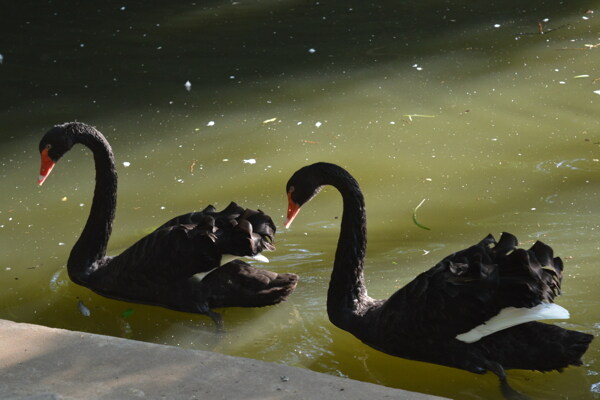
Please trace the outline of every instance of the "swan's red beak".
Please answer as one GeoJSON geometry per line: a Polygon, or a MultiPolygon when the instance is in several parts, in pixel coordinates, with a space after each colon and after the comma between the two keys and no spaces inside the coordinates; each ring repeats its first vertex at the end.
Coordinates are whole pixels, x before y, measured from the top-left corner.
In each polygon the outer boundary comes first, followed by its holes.
{"type": "Polygon", "coordinates": [[[300,210],[300,206],[292,200],[291,196],[291,192],[288,192],[288,205],[287,218],[284,226],[285,226],[286,230],[290,226],[292,222],[299,212],[300,210]]]}
{"type": "Polygon", "coordinates": [[[38,178],[38,185],[41,186],[48,176],[56,163],[48,156],[48,149],[44,149],[41,153],[41,161],[40,174],[38,178]]]}

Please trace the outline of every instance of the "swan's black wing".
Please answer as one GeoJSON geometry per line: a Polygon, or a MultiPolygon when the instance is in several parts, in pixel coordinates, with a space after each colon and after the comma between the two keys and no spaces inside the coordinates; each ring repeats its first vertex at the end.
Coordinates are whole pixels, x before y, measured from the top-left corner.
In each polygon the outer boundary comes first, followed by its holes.
{"type": "Polygon", "coordinates": [[[244,256],[256,255],[264,250],[274,250],[272,243],[275,227],[270,217],[260,211],[244,209],[233,203],[219,213],[212,206],[200,212],[187,214],[173,219],[164,224],[116,257],[107,258],[96,264],[97,268],[90,273],[86,285],[103,296],[179,309],[186,305],[188,279],[197,273],[209,271],[219,266],[223,254],[230,254],[244,256]]]}
{"type": "Polygon", "coordinates": [[[423,334],[440,338],[454,338],[458,334],[466,332],[490,319],[506,307],[532,307],[543,302],[552,302],[555,296],[559,294],[563,267],[562,260],[554,257],[552,248],[538,241],[528,250],[517,248],[518,241],[512,234],[504,233],[497,243],[491,234],[473,246],[448,256],[432,268],[416,277],[413,281],[397,292],[384,304],[382,312],[393,315],[396,310],[403,310],[403,315],[398,323],[407,323],[415,328],[415,335],[423,334]]]}
{"type": "Polygon", "coordinates": [[[188,227],[192,226],[209,235],[218,232],[222,236],[221,241],[227,251],[223,254],[246,255],[254,255],[266,250],[275,250],[272,244],[276,229],[272,219],[260,210],[244,209],[232,201],[225,209],[219,212],[211,205],[200,211],[181,215],[170,220],[159,227],[156,231],[168,228],[183,226],[188,227]],[[242,236],[228,234],[232,232],[236,233],[245,232],[242,236]]]}
{"type": "Polygon", "coordinates": [[[554,257],[552,249],[538,241],[528,250],[517,248],[517,238],[505,232],[498,242],[490,235],[477,244],[447,257],[431,269],[423,273],[397,292],[373,313],[373,324],[378,330],[374,346],[389,354],[461,368],[474,372],[493,371],[502,377],[503,368],[533,369],[545,371],[581,364],[581,358],[592,339],[591,335],[544,323],[530,322],[504,329],[471,343],[460,341],[455,337],[484,323],[507,307],[528,308],[544,302],[551,302],[560,291],[563,265],[560,259],[554,257]]]}

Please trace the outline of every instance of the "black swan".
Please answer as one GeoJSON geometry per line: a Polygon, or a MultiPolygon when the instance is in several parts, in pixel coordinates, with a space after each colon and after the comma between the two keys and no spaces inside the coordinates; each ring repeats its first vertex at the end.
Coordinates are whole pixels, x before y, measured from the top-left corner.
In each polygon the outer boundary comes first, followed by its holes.
{"type": "Polygon", "coordinates": [[[221,322],[219,315],[210,309],[220,307],[258,307],[280,303],[295,289],[298,278],[296,274],[279,274],[258,269],[238,260],[228,262],[241,257],[259,257],[262,250],[273,250],[272,240],[275,233],[275,227],[270,217],[262,212],[242,208],[233,202],[220,213],[210,206],[203,210],[179,216],[170,220],[117,256],[106,256],[107,244],[111,233],[116,207],[117,178],[113,153],[105,137],[92,126],[75,122],[55,126],[46,133],[40,142],[41,168],[38,183],[42,184],[61,157],[78,143],[88,147],[93,153],[96,173],[96,183],[89,217],[81,234],[71,251],[67,264],[68,275],[72,281],[106,297],[122,300],[159,306],[175,310],[210,315],[219,326],[221,322]],[[213,270],[201,280],[197,274],[213,270]]]}
{"type": "Polygon", "coordinates": [[[570,365],[582,365],[581,359],[593,337],[588,334],[534,321],[541,319],[568,318],[568,311],[552,302],[559,293],[563,266],[560,258],[554,258],[552,248],[538,241],[528,250],[517,248],[517,238],[505,232],[497,243],[491,235],[471,247],[450,255],[392,295],[387,301],[369,298],[364,282],[363,268],[366,246],[366,219],[364,199],[357,181],[343,168],[331,163],[318,163],[301,168],[287,182],[288,207],[286,229],[290,225],[302,206],[316,195],[324,185],[332,185],[341,193],[343,200],[343,215],[327,299],[327,312],[332,323],[374,348],[391,355],[463,369],[475,373],[493,372],[499,376],[503,393],[508,397],[520,397],[506,382],[505,369],[560,370],[570,365]]]}

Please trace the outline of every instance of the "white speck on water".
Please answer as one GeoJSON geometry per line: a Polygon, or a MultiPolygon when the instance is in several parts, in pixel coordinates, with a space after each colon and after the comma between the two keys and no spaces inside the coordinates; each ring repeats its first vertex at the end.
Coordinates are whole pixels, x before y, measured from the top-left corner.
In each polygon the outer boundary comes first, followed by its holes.
{"type": "Polygon", "coordinates": [[[559,84],[563,84],[563,85],[567,83],[564,81],[559,81],[559,84]]]}
{"type": "Polygon", "coordinates": [[[124,163],[123,161],[123,165],[124,167],[128,167],[132,164],[130,162],[126,161],[124,163]]]}
{"type": "Polygon", "coordinates": [[[315,127],[319,128],[320,126],[321,128],[322,123],[320,122],[316,122],[315,125],[315,127]]]}
{"type": "Polygon", "coordinates": [[[533,207],[529,209],[532,211],[536,211],[538,209],[534,207],[533,207]]]}
{"type": "Polygon", "coordinates": [[[252,158],[250,159],[244,159],[243,162],[247,164],[256,164],[256,160],[252,158]]]}
{"type": "Polygon", "coordinates": [[[215,125],[215,121],[209,121],[206,126],[213,126],[215,125]]]}
{"type": "Polygon", "coordinates": [[[123,6],[119,9],[122,11],[126,10],[126,8],[127,7],[123,6]]]}
{"type": "Polygon", "coordinates": [[[188,79],[184,85],[187,91],[190,91],[192,86],[191,82],[188,79]]]}
{"type": "Polygon", "coordinates": [[[302,124],[302,121],[298,121],[297,124],[298,126],[302,124]]]}
{"type": "Polygon", "coordinates": [[[82,207],[84,206],[84,203],[80,203],[79,206],[82,207]]]}
{"type": "Polygon", "coordinates": [[[600,95],[600,90],[595,90],[594,93],[600,95]]]}
{"type": "Polygon", "coordinates": [[[63,246],[66,244],[62,242],[59,242],[58,244],[59,246],[63,246]]]}
{"type": "Polygon", "coordinates": [[[228,162],[230,160],[226,158],[225,158],[221,160],[224,162],[228,162]]]}
{"type": "Polygon", "coordinates": [[[600,393],[600,382],[596,382],[598,383],[593,383],[590,388],[590,391],[593,393],[600,393]]]}
{"type": "Polygon", "coordinates": [[[184,183],[184,180],[180,178],[176,180],[178,181],[176,182],[180,183],[184,183]]]}
{"type": "Polygon", "coordinates": [[[312,48],[311,48],[307,51],[311,54],[312,54],[316,53],[316,49],[312,48]]]}
{"type": "Polygon", "coordinates": [[[545,18],[541,21],[545,22],[549,22],[549,18],[545,18]]]}
{"type": "Polygon", "coordinates": [[[229,79],[233,79],[232,80],[236,78],[234,77],[236,76],[233,75],[229,76],[229,79]]]}
{"type": "Polygon", "coordinates": [[[501,26],[501,24],[494,24],[494,28],[500,28],[501,26]]]}
{"type": "Polygon", "coordinates": [[[10,267],[6,267],[5,270],[8,271],[12,270],[12,268],[10,267]]]}
{"type": "Polygon", "coordinates": [[[583,21],[584,20],[588,20],[589,18],[586,16],[582,16],[583,21]]]}
{"type": "Polygon", "coordinates": [[[160,208],[161,210],[165,210],[167,208],[165,206],[161,206],[160,208]]]}
{"type": "Polygon", "coordinates": [[[80,312],[83,316],[88,317],[91,315],[91,312],[88,307],[85,306],[81,300],[80,300],[77,305],[80,312]]]}

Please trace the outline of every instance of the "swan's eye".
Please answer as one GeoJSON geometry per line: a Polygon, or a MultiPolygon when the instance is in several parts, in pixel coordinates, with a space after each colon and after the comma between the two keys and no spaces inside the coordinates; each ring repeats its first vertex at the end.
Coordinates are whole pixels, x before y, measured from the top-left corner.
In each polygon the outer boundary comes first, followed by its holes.
{"type": "Polygon", "coordinates": [[[50,150],[52,147],[52,145],[50,144],[46,144],[45,148],[46,150],[50,150]]]}
{"type": "Polygon", "coordinates": [[[290,194],[294,192],[295,191],[295,187],[294,186],[290,186],[288,190],[289,195],[290,194]]]}

